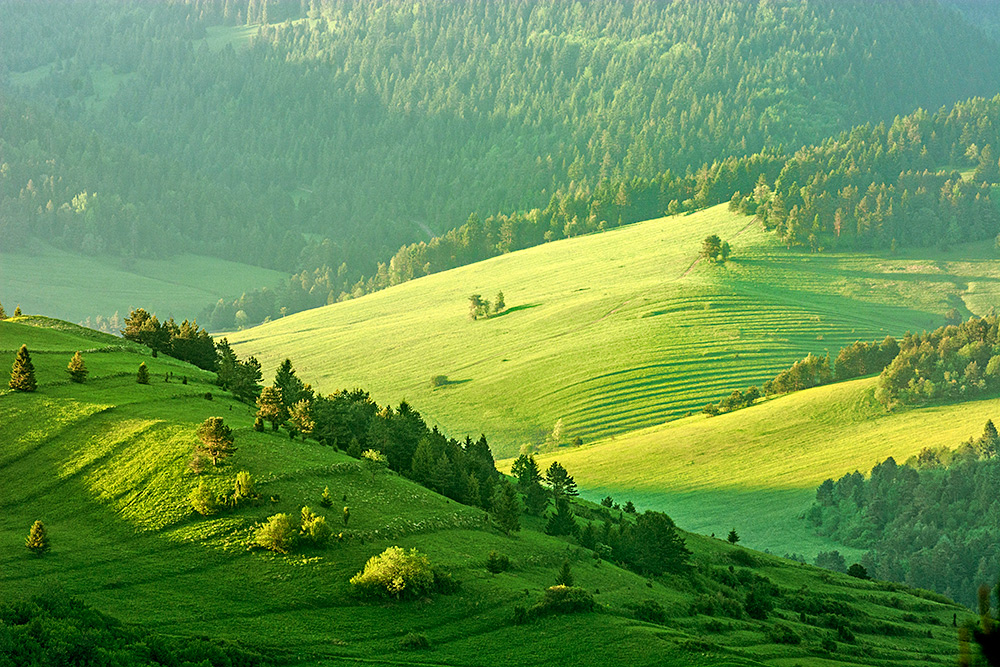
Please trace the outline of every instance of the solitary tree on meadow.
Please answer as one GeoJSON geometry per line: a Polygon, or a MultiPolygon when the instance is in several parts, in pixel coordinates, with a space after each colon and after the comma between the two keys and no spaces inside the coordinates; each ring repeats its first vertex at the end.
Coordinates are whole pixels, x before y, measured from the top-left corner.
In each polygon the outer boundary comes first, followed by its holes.
{"type": "Polygon", "coordinates": [[[12,369],[9,384],[10,388],[16,391],[31,392],[35,391],[37,387],[34,368],[26,345],[22,345],[17,354],[12,369]]]}
{"type": "Polygon", "coordinates": [[[231,428],[224,424],[223,417],[210,417],[204,421],[197,431],[198,438],[201,442],[201,448],[207,456],[211,458],[213,465],[217,465],[220,460],[230,455],[237,450],[234,446],[234,436],[231,428]]]}
{"type": "Polygon", "coordinates": [[[736,545],[740,540],[740,538],[734,528],[732,528],[727,537],[727,541],[731,544],[736,545]]]}
{"type": "Polygon", "coordinates": [[[50,547],[46,529],[42,521],[36,520],[31,527],[29,534],[26,540],[26,547],[31,551],[33,555],[41,556],[48,552],[50,547]]]}
{"type": "Polygon", "coordinates": [[[83,383],[89,373],[82,358],[81,354],[78,350],[72,358],[68,365],[67,370],[70,376],[71,381],[78,383],[83,383]]]}
{"type": "Polygon", "coordinates": [[[139,367],[137,372],[136,381],[139,384],[148,385],[150,381],[150,378],[147,366],[146,366],[145,362],[142,362],[139,367]]]}

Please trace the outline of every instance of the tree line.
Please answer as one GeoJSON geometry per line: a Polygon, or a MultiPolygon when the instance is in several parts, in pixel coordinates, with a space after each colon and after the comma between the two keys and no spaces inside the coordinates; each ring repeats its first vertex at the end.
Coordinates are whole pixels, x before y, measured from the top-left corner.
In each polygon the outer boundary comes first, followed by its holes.
{"type": "Polygon", "coordinates": [[[836,480],[828,479],[817,489],[816,500],[806,517],[819,534],[866,551],[860,563],[874,578],[904,582],[915,587],[932,589],[969,606],[975,606],[975,592],[981,584],[995,581],[1000,565],[1000,535],[995,518],[1000,510],[1000,499],[995,492],[1000,480],[1000,436],[991,420],[986,422],[982,435],[951,449],[925,449],[901,465],[891,458],[875,466],[867,477],[856,471],[836,480]]]}

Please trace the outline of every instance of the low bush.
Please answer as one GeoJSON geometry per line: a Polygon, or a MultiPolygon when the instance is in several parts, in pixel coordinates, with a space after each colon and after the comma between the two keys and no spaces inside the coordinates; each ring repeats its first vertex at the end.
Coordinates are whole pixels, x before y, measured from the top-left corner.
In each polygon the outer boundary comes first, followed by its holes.
{"type": "Polygon", "coordinates": [[[635,606],[635,615],[637,619],[654,623],[664,623],[666,619],[666,613],[662,605],[653,600],[644,600],[635,606]]]}
{"type": "Polygon", "coordinates": [[[509,570],[511,566],[511,562],[508,556],[501,554],[494,550],[489,552],[486,561],[486,569],[490,572],[496,574],[509,570]]]}
{"type": "Polygon", "coordinates": [[[409,598],[432,592],[435,588],[436,577],[427,556],[413,549],[408,552],[397,545],[386,549],[382,554],[373,557],[365,564],[364,569],[349,580],[356,593],[363,597],[393,597],[398,599],[409,598]]]}
{"type": "Polygon", "coordinates": [[[533,615],[540,616],[554,614],[581,613],[593,611],[595,604],[592,594],[583,588],[556,585],[546,589],[543,599],[532,608],[533,615]]]}
{"type": "Polygon", "coordinates": [[[770,642],[781,644],[796,645],[801,643],[802,639],[794,629],[786,624],[779,622],[767,630],[767,637],[770,642]]]}
{"type": "Polygon", "coordinates": [[[281,553],[287,553],[293,544],[295,535],[295,528],[293,520],[289,515],[281,513],[272,516],[264,523],[260,525],[254,533],[253,544],[262,548],[281,553]]]}
{"type": "Polygon", "coordinates": [[[430,643],[426,636],[421,633],[410,632],[401,638],[400,643],[401,648],[411,650],[415,650],[430,649],[430,643]]]}

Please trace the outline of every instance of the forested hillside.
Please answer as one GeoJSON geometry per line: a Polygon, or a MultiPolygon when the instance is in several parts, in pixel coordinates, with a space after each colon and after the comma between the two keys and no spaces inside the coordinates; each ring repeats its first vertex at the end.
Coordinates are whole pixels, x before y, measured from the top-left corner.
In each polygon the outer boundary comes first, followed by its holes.
{"type": "MultiPolygon", "coordinates": [[[[269,316],[349,294],[402,244],[440,235],[477,215],[545,207],[557,191],[570,200],[604,199],[598,218],[590,222],[588,206],[566,211],[561,236],[629,219],[628,185],[634,177],[668,182],[727,156],[785,154],[856,125],[977,95],[992,95],[1000,86],[1000,47],[953,10],[935,3],[756,3],[526,2],[415,3],[202,0],[151,5],[13,1],[0,6],[0,85],[9,101],[0,112],[0,203],[13,212],[4,231],[12,244],[41,233],[76,251],[141,257],[197,249],[222,257],[290,271],[308,270],[309,300],[296,294],[273,296],[269,316]]],[[[660,214],[674,197],[654,206],[660,214]]]]}

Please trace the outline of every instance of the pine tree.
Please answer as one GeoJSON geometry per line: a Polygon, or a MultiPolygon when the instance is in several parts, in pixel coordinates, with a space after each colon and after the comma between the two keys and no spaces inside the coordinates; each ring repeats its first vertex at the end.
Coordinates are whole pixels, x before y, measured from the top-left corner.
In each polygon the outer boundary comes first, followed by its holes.
{"type": "Polygon", "coordinates": [[[321,497],[320,503],[321,507],[326,508],[330,508],[333,503],[328,487],[325,487],[321,497]]]}
{"type": "Polygon", "coordinates": [[[4,320],[8,318],[5,311],[2,305],[2,303],[0,303],[0,320],[4,320]]]}
{"type": "Polygon", "coordinates": [[[574,515],[568,501],[563,496],[557,496],[555,500],[555,511],[548,519],[545,529],[546,533],[553,536],[575,534],[578,529],[574,515]]]}
{"type": "Polygon", "coordinates": [[[276,372],[273,386],[281,392],[281,399],[286,409],[289,409],[302,399],[312,399],[312,393],[301,380],[296,375],[290,360],[286,358],[280,365],[276,372]]]}
{"type": "Polygon", "coordinates": [[[36,520],[31,527],[29,534],[26,540],[26,547],[36,556],[41,556],[50,550],[50,545],[46,529],[42,521],[36,520]]]}
{"type": "Polygon", "coordinates": [[[139,367],[137,372],[136,381],[139,384],[148,385],[150,381],[149,373],[146,365],[143,361],[139,367]]]}
{"type": "Polygon", "coordinates": [[[564,560],[560,570],[556,578],[556,585],[570,587],[574,585],[574,578],[572,573],[570,564],[568,560],[564,560]]]}
{"type": "Polygon", "coordinates": [[[515,490],[509,482],[502,481],[495,490],[491,502],[491,513],[494,520],[505,535],[520,531],[520,521],[521,507],[515,490]]]}
{"type": "Polygon", "coordinates": [[[197,435],[201,442],[201,449],[212,459],[213,465],[217,465],[219,461],[235,452],[234,437],[231,428],[224,424],[223,417],[210,417],[204,421],[197,431],[197,435]]]}
{"type": "Polygon", "coordinates": [[[734,528],[728,533],[727,540],[729,543],[734,545],[740,541],[740,538],[734,528]]]}
{"type": "Polygon", "coordinates": [[[273,387],[265,387],[258,398],[256,404],[258,408],[257,417],[263,420],[271,423],[273,431],[277,431],[280,425],[287,421],[289,414],[282,399],[282,393],[280,389],[273,387]]]}
{"type": "Polygon", "coordinates": [[[13,312],[13,317],[22,317],[23,315],[19,304],[18,304],[15,309],[14,314],[13,312]]]}
{"type": "Polygon", "coordinates": [[[81,354],[78,350],[69,363],[67,369],[68,372],[72,381],[76,383],[83,383],[89,373],[82,358],[81,354]]]}
{"type": "Polygon", "coordinates": [[[9,387],[15,391],[32,392],[36,390],[37,385],[34,368],[26,345],[22,345],[17,354],[12,369],[9,383],[9,387]]]}

